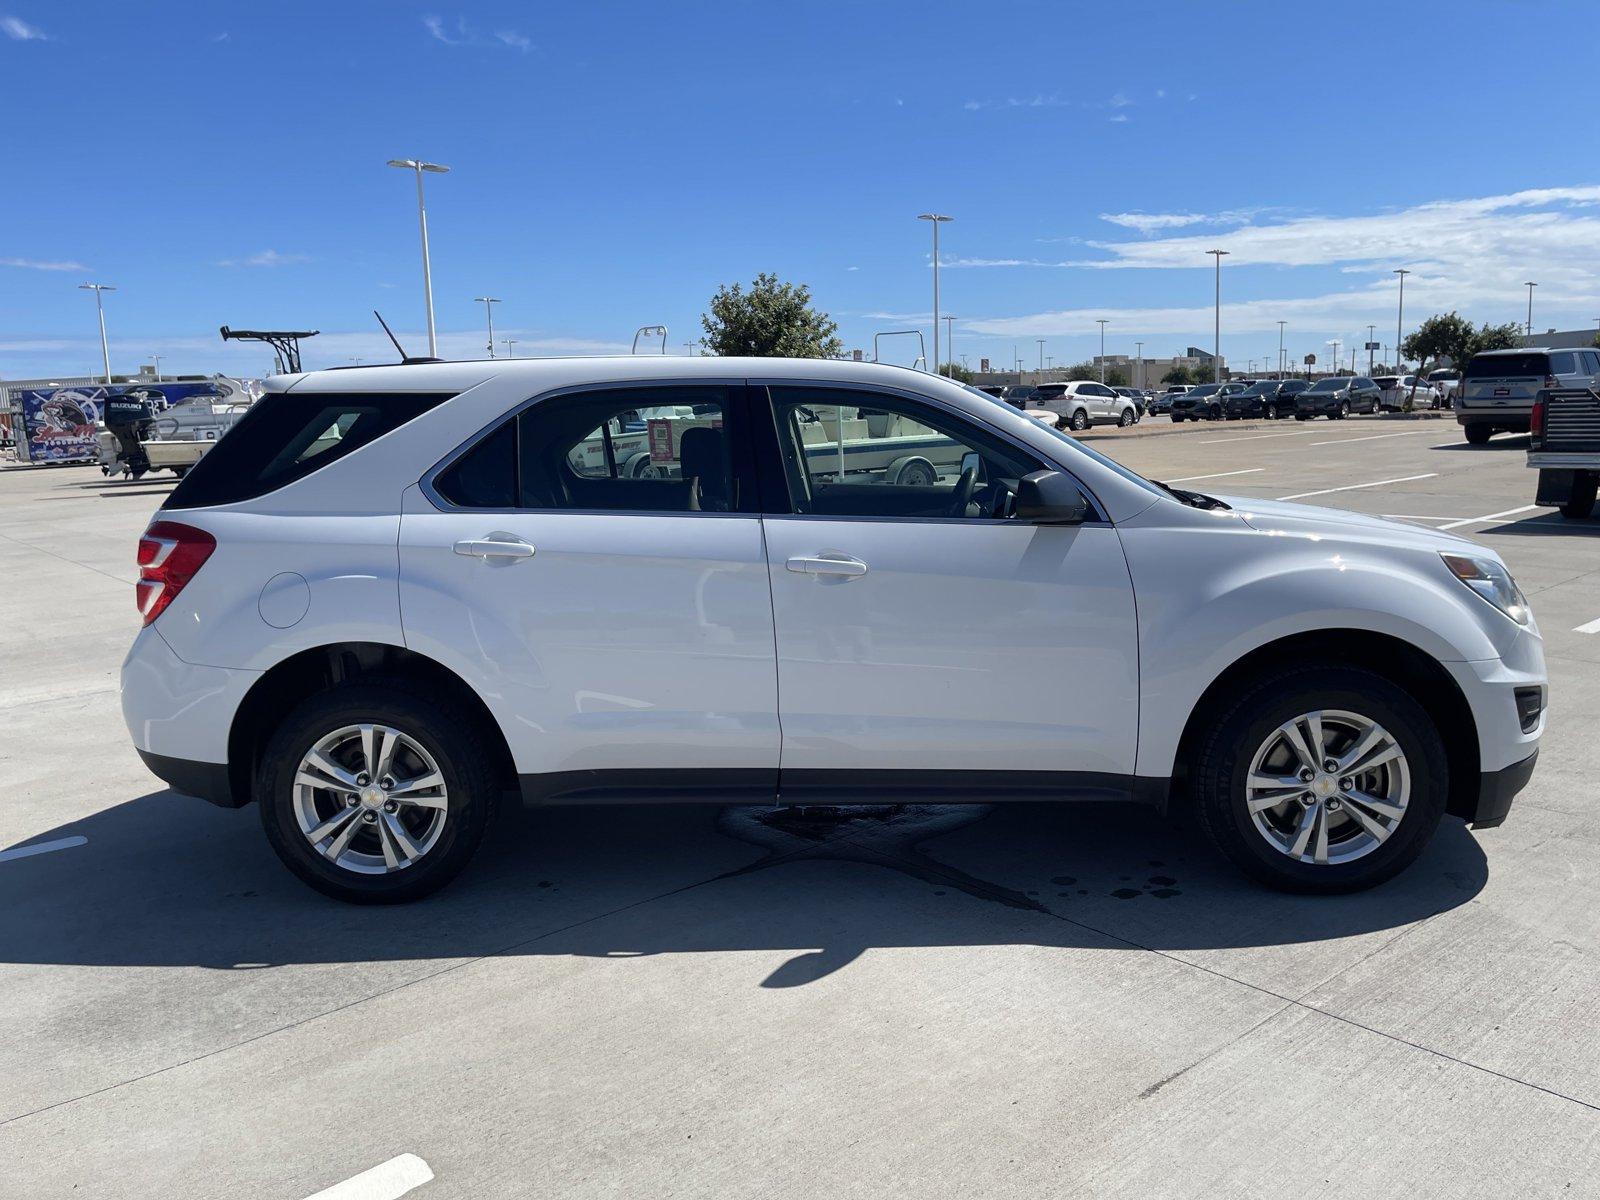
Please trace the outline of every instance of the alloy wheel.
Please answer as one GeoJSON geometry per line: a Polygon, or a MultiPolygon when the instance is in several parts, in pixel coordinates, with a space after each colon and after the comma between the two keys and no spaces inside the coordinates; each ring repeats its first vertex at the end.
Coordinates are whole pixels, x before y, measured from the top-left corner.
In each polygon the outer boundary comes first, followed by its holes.
{"type": "Polygon", "coordinates": [[[339,867],[359,874],[386,875],[414,865],[433,849],[444,830],[449,803],[445,782],[435,759],[419,742],[397,729],[379,723],[342,726],[319,739],[299,762],[294,781],[293,809],[300,831],[317,851],[339,867]]]}
{"type": "Polygon", "coordinates": [[[1406,755],[1393,735],[1371,718],[1345,710],[1318,710],[1297,716],[1271,731],[1252,757],[1245,785],[1246,808],[1255,830],[1274,850],[1298,861],[1318,865],[1340,864],[1364,857],[1385,843],[1403,820],[1411,793],[1411,776],[1406,755]]]}

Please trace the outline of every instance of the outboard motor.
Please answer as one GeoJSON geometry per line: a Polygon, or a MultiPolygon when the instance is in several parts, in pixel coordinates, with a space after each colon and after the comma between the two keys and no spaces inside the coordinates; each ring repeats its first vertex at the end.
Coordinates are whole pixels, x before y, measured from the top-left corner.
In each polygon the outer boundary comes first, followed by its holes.
{"type": "MultiPolygon", "coordinates": [[[[137,480],[150,469],[150,463],[141,443],[149,433],[154,414],[152,404],[147,400],[123,396],[112,396],[105,400],[103,406],[103,422],[107,430],[117,441],[116,463],[121,465],[123,473],[137,480]]],[[[105,473],[110,474],[114,467],[107,467],[105,473]]]]}

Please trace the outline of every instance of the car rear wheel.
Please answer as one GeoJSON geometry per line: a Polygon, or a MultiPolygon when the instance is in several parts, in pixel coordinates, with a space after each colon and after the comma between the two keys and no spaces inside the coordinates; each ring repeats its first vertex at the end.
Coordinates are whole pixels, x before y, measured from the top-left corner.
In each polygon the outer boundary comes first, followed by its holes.
{"type": "Polygon", "coordinates": [[[1089,425],[1089,420],[1086,410],[1079,409],[1073,412],[1070,421],[1070,428],[1075,431],[1081,431],[1087,429],[1089,425]]]}
{"type": "Polygon", "coordinates": [[[1350,892],[1374,886],[1401,871],[1421,853],[1443,814],[1448,788],[1448,767],[1442,738],[1429,716],[1411,695],[1375,672],[1331,665],[1304,667],[1258,681],[1229,702],[1202,737],[1192,773],[1194,802],[1200,825],[1221,852],[1251,877],[1281,890],[1310,893],[1350,892]]]}
{"type": "Polygon", "coordinates": [[[1277,421],[1279,414],[1276,405],[1268,405],[1265,411],[1266,419],[1270,421],[1277,421]]]}
{"type": "Polygon", "coordinates": [[[350,684],[315,696],[295,708],[274,733],[263,755],[255,785],[262,823],[271,847],[295,875],[315,889],[339,900],[366,904],[406,902],[426,895],[445,885],[466,865],[483,839],[498,793],[490,763],[494,756],[478,731],[406,680],[350,684]]]}
{"type": "Polygon", "coordinates": [[[1562,505],[1560,510],[1564,517],[1571,519],[1585,519],[1591,516],[1596,506],[1597,493],[1600,489],[1600,477],[1592,474],[1586,476],[1580,475],[1574,481],[1568,500],[1562,505]]]}
{"type": "Polygon", "coordinates": [[[1468,443],[1475,445],[1487,444],[1493,433],[1493,429],[1486,425],[1475,424],[1465,426],[1465,433],[1468,443]]]}

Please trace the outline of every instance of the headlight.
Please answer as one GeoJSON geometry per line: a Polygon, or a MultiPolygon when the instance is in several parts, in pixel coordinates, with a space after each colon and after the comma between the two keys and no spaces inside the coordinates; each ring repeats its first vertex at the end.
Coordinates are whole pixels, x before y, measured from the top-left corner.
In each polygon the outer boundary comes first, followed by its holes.
{"type": "Polygon", "coordinates": [[[1525,598],[1504,565],[1496,560],[1441,552],[1442,560],[1456,578],[1519,625],[1531,625],[1531,614],[1525,598]]]}

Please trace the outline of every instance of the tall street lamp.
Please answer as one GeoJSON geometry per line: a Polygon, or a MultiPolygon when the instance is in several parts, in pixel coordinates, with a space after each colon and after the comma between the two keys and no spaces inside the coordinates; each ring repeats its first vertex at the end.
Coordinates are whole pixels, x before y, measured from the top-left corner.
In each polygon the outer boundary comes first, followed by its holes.
{"type": "Polygon", "coordinates": [[[102,292],[118,290],[115,286],[96,283],[86,283],[79,286],[79,290],[91,290],[95,292],[100,337],[102,349],[105,384],[110,385],[112,381],[105,321],[103,311],[102,292]]]}
{"type": "Polygon", "coordinates": [[[501,302],[498,298],[482,296],[474,298],[474,302],[480,302],[485,305],[488,337],[488,354],[491,359],[495,357],[494,346],[495,342],[492,317],[492,305],[501,302]]]}
{"type": "Polygon", "coordinates": [[[504,338],[500,340],[506,347],[506,355],[509,359],[515,357],[512,347],[516,344],[516,339],[510,338],[504,338]]]}
{"type": "Polygon", "coordinates": [[[1369,356],[1369,377],[1373,372],[1373,355],[1376,344],[1374,340],[1375,334],[1375,326],[1369,323],[1368,327],[1367,348],[1369,356]]]}
{"type": "Polygon", "coordinates": [[[1042,373],[1044,366],[1044,353],[1043,348],[1047,339],[1040,338],[1035,340],[1038,348],[1038,370],[1042,373]]]}
{"type": "Polygon", "coordinates": [[[1100,382],[1104,385],[1106,376],[1105,351],[1104,341],[1107,319],[1096,319],[1100,329],[1100,352],[1099,356],[1100,376],[1100,382]]]}
{"type": "Polygon", "coordinates": [[[933,231],[933,296],[934,372],[938,373],[940,361],[940,350],[938,325],[940,320],[939,309],[939,225],[954,219],[950,216],[934,213],[919,214],[918,219],[931,222],[933,231]]]}
{"type": "Polygon", "coordinates": [[[1396,366],[1396,373],[1403,373],[1403,309],[1404,279],[1411,272],[1407,269],[1400,268],[1393,271],[1399,278],[1399,291],[1397,317],[1396,366]]]}
{"type": "Polygon", "coordinates": [[[1286,321],[1281,319],[1277,321],[1280,328],[1280,341],[1278,351],[1278,376],[1281,381],[1285,372],[1284,329],[1285,331],[1286,321]]]}
{"type": "Polygon", "coordinates": [[[943,318],[946,324],[946,338],[944,351],[945,359],[953,364],[956,357],[953,347],[953,321],[958,318],[947,314],[943,318]]]}
{"type": "Polygon", "coordinates": [[[1215,257],[1216,267],[1215,304],[1214,349],[1214,382],[1221,383],[1220,334],[1220,272],[1221,258],[1231,253],[1221,249],[1213,249],[1205,252],[1215,257]]]}
{"type": "Polygon", "coordinates": [[[1525,285],[1528,289],[1528,297],[1527,322],[1526,331],[1527,335],[1531,340],[1532,326],[1532,319],[1533,293],[1534,288],[1538,286],[1535,282],[1529,281],[1525,285]]]}
{"type": "Polygon", "coordinates": [[[387,165],[397,168],[410,169],[415,172],[418,206],[429,352],[429,357],[437,357],[437,342],[434,316],[427,226],[424,197],[423,173],[446,173],[451,169],[446,166],[413,159],[390,159],[387,165]]]}
{"type": "Polygon", "coordinates": [[[155,382],[161,382],[160,360],[165,356],[152,354],[151,357],[153,362],[155,374],[155,382]]]}
{"type": "Polygon", "coordinates": [[[1137,381],[1135,386],[1142,389],[1145,385],[1144,372],[1144,367],[1142,355],[1142,342],[1136,342],[1136,377],[1137,381]]]}

